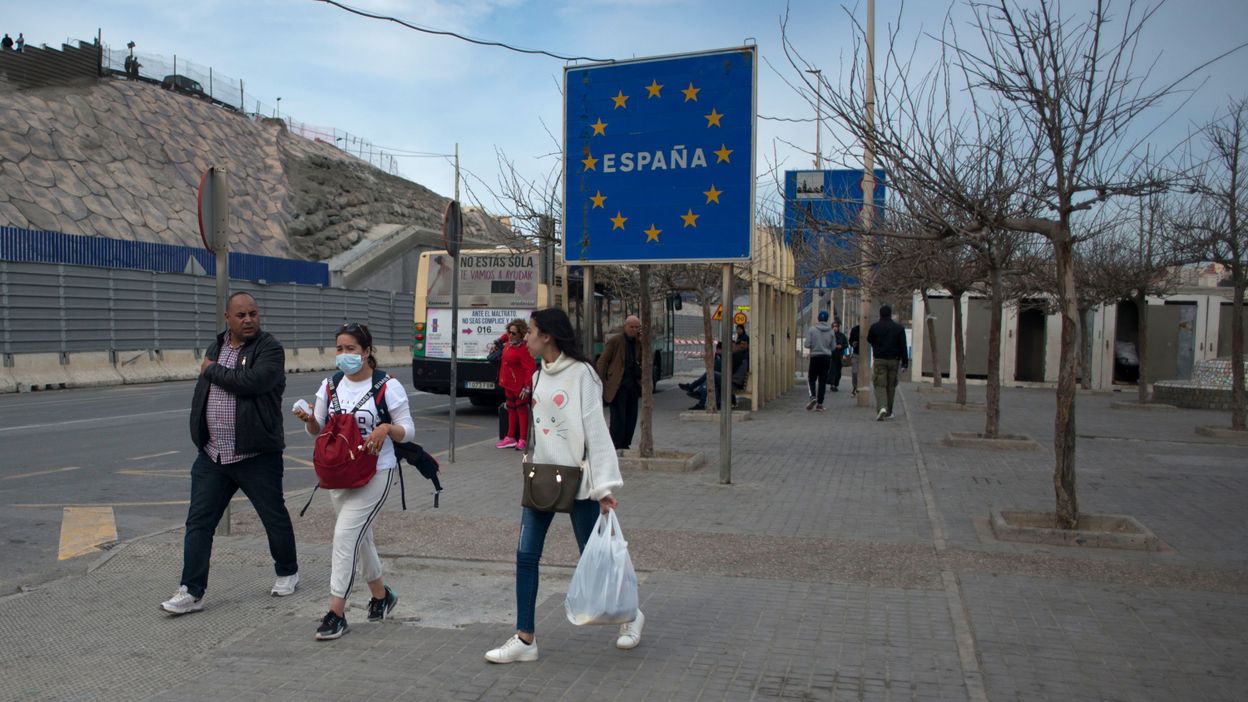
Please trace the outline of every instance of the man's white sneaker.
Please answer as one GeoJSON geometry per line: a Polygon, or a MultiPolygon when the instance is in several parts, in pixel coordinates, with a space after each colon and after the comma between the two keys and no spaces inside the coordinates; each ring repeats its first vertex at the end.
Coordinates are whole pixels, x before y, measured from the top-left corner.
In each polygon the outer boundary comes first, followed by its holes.
{"type": "Polygon", "coordinates": [[[202,597],[196,598],[189,594],[187,587],[183,585],[170,599],[161,603],[160,608],[164,611],[176,615],[182,615],[188,613],[202,610],[204,606],[202,601],[202,597]]]}
{"type": "Polygon", "coordinates": [[[289,576],[278,576],[271,591],[272,596],[287,596],[293,594],[299,581],[299,575],[296,573],[289,576]]]}
{"type": "Polygon", "coordinates": [[[628,622],[620,625],[619,634],[616,644],[617,648],[624,650],[632,649],[638,646],[641,639],[642,630],[645,621],[644,614],[638,609],[636,618],[632,622],[628,622]]]}
{"type": "Polygon", "coordinates": [[[887,415],[887,408],[881,408],[877,414],[877,421],[882,421],[887,415]]]}
{"type": "Polygon", "coordinates": [[[806,410],[809,411],[813,410],[817,403],[817,398],[811,397],[806,405],[806,410]]]}
{"type": "Polygon", "coordinates": [[[527,645],[518,635],[514,635],[501,646],[486,652],[485,659],[490,662],[502,664],[516,662],[530,662],[538,660],[538,648],[535,641],[527,645]]]}

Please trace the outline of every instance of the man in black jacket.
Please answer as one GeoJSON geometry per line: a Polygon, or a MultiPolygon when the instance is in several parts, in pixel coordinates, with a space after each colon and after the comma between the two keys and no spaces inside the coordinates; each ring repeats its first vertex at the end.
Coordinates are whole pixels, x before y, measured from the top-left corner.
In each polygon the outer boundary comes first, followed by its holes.
{"type": "Polygon", "coordinates": [[[893,415],[894,397],[899,375],[899,370],[907,365],[905,328],[891,319],[891,306],[883,305],[880,309],[880,320],[870,326],[867,337],[873,353],[873,381],[877,410],[877,422],[893,415]]]}
{"type": "Polygon", "coordinates": [[[175,616],[203,609],[214,531],[236,490],[243,489],[265,527],[277,577],[270,594],[281,596],[292,594],[299,579],[295,540],[282,489],[284,437],[281,400],[285,385],[283,347],[273,336],[261,330],[257,301],[249,294],[240,292],[228,298],[226,316],[227,328],[207,350],[193,397],[190,415],[190,435],[199,453],[192,467],[191,494],[184,539],[184,562],[179,591],[160,607],[175,616]]]}

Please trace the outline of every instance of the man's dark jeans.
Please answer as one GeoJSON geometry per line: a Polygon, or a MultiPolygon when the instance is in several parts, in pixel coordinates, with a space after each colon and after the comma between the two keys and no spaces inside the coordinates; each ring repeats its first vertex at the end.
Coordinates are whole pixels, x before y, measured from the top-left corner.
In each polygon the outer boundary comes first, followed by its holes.
{"type": "Polygon", "coordinates": [[[609,431],[616,449],[626,449],[630,447],[638,418],[640,391],[639,387],[628,387],[628,383],[622,383],[611,403],[609,431]]]}
{"type": "Polygon", "coordinates": [[[214,531],[232,497],[240,487],[254,507],[267,532],[270,550],[278,576],[294,575],[298,569],[294,532],[282,491],[283,459],[280,453],[264,454],[232,464],[217,464],[200,451],[192,467],[191,495],[184,538],[184,565],[181,582],[193,597],[202,597],[207,585],[214,531]]]}
{"type": "Polygon", "coordinates": [[[808,384],[810,397],[816,399],[817,405],[823,405],[825,397],[825,391],[832,357],[828,355],[810,355],[808,366],[808,384]]]}

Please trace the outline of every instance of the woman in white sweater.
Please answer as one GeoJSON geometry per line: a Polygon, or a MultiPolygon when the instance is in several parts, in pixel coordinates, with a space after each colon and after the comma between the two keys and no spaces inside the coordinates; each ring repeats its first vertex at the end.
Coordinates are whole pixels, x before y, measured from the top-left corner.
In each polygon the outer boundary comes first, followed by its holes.
{"type": "MultiPolygon", "coordinates": [[[[572,326],[565,312],[552,308],[534,312],[526,339],[530,352],[540,360],[533,387],[533,462],[583,467],[583,475],[570,518],[579,549],[583,550],[600,513],[619,506],[611,492],[622,485],[616,452],[602,411],[602,385],[591,362],[578,350],[572,326]]],[[[538,660],[534,618],[539,578],[538,566],[547,533],[555,514],[524,507],[517,551],[516,584],[517,608],[517,632],[501,646],[487,652],[484,658],[493,663],[529,662],[538,660]]],[[[644,618],[639,609],[634,620],[620,626],[616,647],[628,650],[639,645],[644,618]]]]}

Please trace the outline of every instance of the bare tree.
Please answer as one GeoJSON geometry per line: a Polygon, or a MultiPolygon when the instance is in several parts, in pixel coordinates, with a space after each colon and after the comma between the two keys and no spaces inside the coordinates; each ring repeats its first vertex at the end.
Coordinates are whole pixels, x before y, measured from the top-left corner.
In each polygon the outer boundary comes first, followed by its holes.
{"type": "Polygon", "coordinates": [[[1180,81],[1149,88],[1150,71],[1133,65],[1142,29],[1157,8],[1128,0],[1123,11],[1110,13],[1110,0],[1099,0],[1082,14],[1070,15],[1048,0],[1025,4],[1016,0],[967,0],[975,39],[963,40],[949,21],[939,42],[947,59],[911,81],[910,62],[889,51],[878,99],[879,124],[866,120],[857,87],[866,77],[855,59],[848,88],[820,91],[827,111],[860,142],[874,145],[876,157],[891,174],[895,190],[907,189],[908,206],[921,216],[939,217],[950,211],[969,222],[959,227],[970,234],[993,229],[1035,233],[1047,239],[1052,249],[1062,330],[1054,434],[1055,525],[1075,529],[1079,518],[1076,484],[1075,376],[1078,366],[1078,308],[1074,271],[1074,219],[1115,197],[1143,195],[1161,190],[1166,184],[1127,169],[1136,147],[1131,137],[1133,124],[1175,90],[1180,81]],[[1000,187],[987,189],[963,175],[1000,167],[1000,187]],[[977,152],[987,155],[987,166],[965,160],[977,152]],[[923,198],[936,199],[941,206],[915,207],[923,198]],[[954,94],[970,107],[953,109],[954,94]],[[952,159],[941,150],[949,145],[957,155],[952,159]],[[968,146],[964,131],[979,138],[968,146]]]}
{"type": "Polygon", "coordinates": [[[1233,429],[1245,430],[1248,417],[1244,370],[1245,356],[1245,290],[1248,285],[1248,232],[1242,219],[1248,210],[1248,189],[1243,182],[1248,175],[1248,97],[1231,102],[1226,115],[1212,121],[1203,127],[1201,134],[1209,149],[1208,154],[1193,165],[1187,184],[1188,196],[1171,219],[1175,243],[1188,260],[1217,262],[1230,271],[1232,294],[1232,410],[1231,425],[1233,429]]]}

